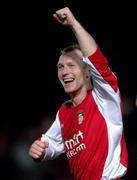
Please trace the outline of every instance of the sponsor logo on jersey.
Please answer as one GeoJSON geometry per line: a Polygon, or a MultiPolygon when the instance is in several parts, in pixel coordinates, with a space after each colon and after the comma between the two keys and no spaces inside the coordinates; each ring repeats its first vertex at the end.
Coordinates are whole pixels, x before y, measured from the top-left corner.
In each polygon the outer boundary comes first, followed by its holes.
{"type": "Polygon", "coordinates": [[[82,141],[84,137],[83,138],[83,134],[79,129],[78,133],[73,135],[73,138],[65,141],[65,145],[67,150],[67,153],[66,154],[68,158],[69,158],[76,155],[80,152],[84,150],[86,147],[87,146],[83,143],[82,142],[82,141]]]}

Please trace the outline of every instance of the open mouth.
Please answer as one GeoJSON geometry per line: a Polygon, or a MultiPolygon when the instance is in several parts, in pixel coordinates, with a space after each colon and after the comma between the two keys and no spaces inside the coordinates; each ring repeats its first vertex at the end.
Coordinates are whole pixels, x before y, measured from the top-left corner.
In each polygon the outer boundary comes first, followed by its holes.
{"type": "Polygon", "coordinates": [[[72,83],[74,80],[74,78],[65,78],[67,79],[63,79],[63,82],[66,84],[72,83]]]}

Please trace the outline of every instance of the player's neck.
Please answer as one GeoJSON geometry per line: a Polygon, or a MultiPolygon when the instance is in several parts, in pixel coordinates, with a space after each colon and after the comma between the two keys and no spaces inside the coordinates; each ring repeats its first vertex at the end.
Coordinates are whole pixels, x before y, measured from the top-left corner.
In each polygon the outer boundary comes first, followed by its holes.
{"type": "Polygon", "coordinates": [[[76,106],[82,102],[86,96],[87,95],[87,91],[84,89],[82,89],[76,92],[71,94],[70,96],[72,100],[74,106],[76,106]]]}

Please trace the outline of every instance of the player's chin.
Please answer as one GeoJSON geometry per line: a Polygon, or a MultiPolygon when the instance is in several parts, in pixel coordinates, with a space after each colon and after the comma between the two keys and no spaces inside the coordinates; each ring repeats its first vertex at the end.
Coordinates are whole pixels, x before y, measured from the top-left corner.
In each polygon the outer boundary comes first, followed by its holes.
{"type": "Polygon", "coordinates": [[[75,92],[76,91],[72,88],[65,88],[64,86],[64,91],[69,94],[71,94],[75,92]]]}

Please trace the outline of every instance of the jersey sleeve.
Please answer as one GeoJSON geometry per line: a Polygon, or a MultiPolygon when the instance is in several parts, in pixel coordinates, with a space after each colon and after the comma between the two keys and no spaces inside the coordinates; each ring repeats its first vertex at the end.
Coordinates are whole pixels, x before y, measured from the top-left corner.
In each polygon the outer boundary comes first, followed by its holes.
{"type": "Polygon", "coordinates": [[[97,47],[96,52],[90,56],[88,57],[83,57],[83,61],[87,64],[88,64],[90,72],[92,77],[93,85],[93,89],[92,93],[95,101],[98,106],[99,109],[102,114],[109,122],[119,124],[120,122],[120,125],[122,120],[121,113],[121,99],[119,90],[118,85],[117,77],[115,75],[111,70],[109,66],[109,64],[106,58],[102,53],[98,46],[97,47]]]}
{"type": "Polygon", "coordinates": [[[49,145],[47,149],[45,149],[45,155],[43,160],[55,159],[57,157],[61,154],[64,153],[64,144],[61,132],[61,128],[59,119],[58,114],[57,112],[56,118],[52,125],[49,129],[45,134],[42,134],[41,141],[45,141],[49,143],[49,145]]]}
{"type": "Polygon", "coordinates": [[[96,52],[92,55],[88,57],[83,57],[83,61],[89,65],[90,72],[92,76],[94,87],[100,89],[108,90],[117,92],[118,88],[117,78],[114,74],[109,67],[109,64],[105,56],[103,55],[98,46],[96,52]]]}

